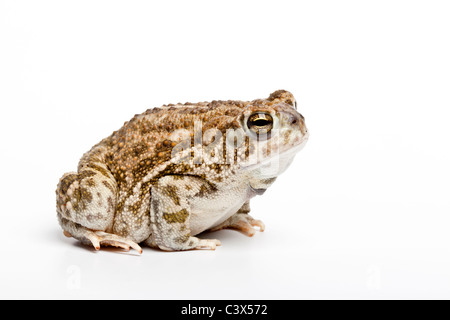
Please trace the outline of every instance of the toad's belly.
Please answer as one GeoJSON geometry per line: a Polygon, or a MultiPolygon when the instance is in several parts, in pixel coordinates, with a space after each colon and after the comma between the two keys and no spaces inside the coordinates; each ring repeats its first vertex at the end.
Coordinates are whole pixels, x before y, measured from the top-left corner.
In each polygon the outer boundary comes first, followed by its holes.
{"type": "Polygon", "coordinates": [[[222,223],[234,214],[251,198],[256,195],[246,183],[215,194],[204,198],[196,198],[191,201],[191,213],[190,224],[191,234],[195,235],[214,227],[222,223]]]}

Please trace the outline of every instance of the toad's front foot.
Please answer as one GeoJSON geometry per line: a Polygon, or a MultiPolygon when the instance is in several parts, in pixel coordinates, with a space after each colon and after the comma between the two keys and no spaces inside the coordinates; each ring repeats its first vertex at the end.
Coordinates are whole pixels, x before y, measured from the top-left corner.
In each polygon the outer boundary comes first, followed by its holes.
{"type": "Polygon", "coordinates": [[[215,250],[216,248],[216,246],[221,246],[221,242],[219,240],[215,239],[199,239],[199,241],[195,249],[206,249],[215,250]]]}
{"type": "Polygon", "coordinates": [[[172,243],[168,242],[166,243],[171,245],[170,246],[164,245],[158,245],[159,248],[165,251],[189,250],[215,250],[217,246],[221,246],[221,242],[216,239],[202,239],[195,237],[190,237],[189,240],[182,242],[176,242],[172,243]]]}
{"type": "Polygon", "coordinates": [[[211,229],[210,231],[215,231],[227,228],[235,229],[240,231],[250,237],[254,236],[256,232],[255,227],[259,228],[259,231],[262,232],[265,230],[265,224],[260,220],[256,220],[246,213],[237,213],[221,224],[211,229]]]}

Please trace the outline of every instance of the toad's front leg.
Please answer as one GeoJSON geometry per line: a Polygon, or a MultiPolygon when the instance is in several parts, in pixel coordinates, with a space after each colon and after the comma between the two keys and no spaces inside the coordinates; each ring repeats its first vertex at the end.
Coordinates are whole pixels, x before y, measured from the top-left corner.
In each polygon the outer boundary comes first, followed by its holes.
{"type": "Polygon", "coordinates": [[[210,229],[210,231],[215,231],[228,228],[239,230],[245,234],[250,237],[254,236],[256,232],[254,227],[258,227],[260,232],[263,232],[265,229],[265,225],[261,220],[257,220],[253,218],[249,215],[250,209],[249,200],[239,209],[239,211],[232,216],[221,224],[217,226],[210,229]]]}
{"type": "Polygon", "coordinates": [[[200,239],[191,235],[190,226],[190,218],[191,214],[189,205],[187,199],[194,193],[196,188],[185,188],[186,185],[192,185],[187,181],[189,177],[166,176],[162,178],[152,187],[151,194],[151,207],[150,212],[152,229],[151,244],[163,250],[169,251],[173,251],[197,249],[209,249],[213,250],[221,244],[219,240],[211,239],[200,239]]]}

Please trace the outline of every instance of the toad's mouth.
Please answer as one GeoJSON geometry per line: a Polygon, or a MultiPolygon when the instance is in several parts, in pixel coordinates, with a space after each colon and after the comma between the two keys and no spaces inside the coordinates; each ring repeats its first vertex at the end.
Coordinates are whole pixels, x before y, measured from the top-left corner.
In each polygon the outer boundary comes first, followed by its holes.
{"type": "Polygon", "coordinates": [[[247,164],[244,162],[240,168],[240,170],[247,171],[256,169],[267,166],[274,162],[284,162],[288,161],[290,164],[297,153],[301,151],[305,146],[309,138],[309,133],[305,134],[298,142],[288,149],[271,155],[256,163],[247,164]]]}
{"type": "Polygon", "coordinates": [[[250,189],[254,194],[259,195],[263,195],[266,191],[268,189],[264,188],[254,188],[250,183],[249,185],[250,189]]]}

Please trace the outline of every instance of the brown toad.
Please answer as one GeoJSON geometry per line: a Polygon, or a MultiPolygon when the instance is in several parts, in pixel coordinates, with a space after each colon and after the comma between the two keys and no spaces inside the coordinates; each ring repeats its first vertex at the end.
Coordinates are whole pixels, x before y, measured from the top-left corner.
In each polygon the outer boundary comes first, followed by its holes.
{"type": "Polygon", "coordinates": [[[296,111],[296,103],[292,93],[279,89],[266,99],[258,99],[251,101],[219,101],[165,105],[160,108],[150,109],[126,122],[123,127],[96,145],[81,158],[77,172],[67,173],[61,178],[57,188],[57,216],[66,236],[71,236],[98,249],[103,245],[117,246],[128,250],[132,247],[142,253],[139,243],[166,250],[184,250],[204,248],[214,249],[221,243],[217,240],[200,239],[195,236],[204,231],[230,228],[239,229],[251,237],[255,232],[254,226],[264,231],[264,223],[249,216],[249,202],[252,197],[263,193],[290,164],[296,154],[305,144],[309,135],[302,115],[296,111]]]}

